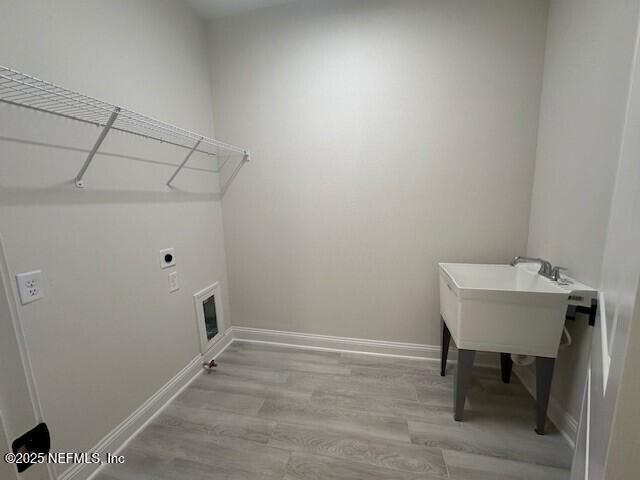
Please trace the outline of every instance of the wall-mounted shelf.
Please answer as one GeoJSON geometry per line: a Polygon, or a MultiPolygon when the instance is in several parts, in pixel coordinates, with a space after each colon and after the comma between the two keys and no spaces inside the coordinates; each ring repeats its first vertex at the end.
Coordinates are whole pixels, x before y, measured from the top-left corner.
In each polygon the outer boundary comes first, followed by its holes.
{"type": "Polygon", "coordinates": [[[184,148],[188,153],[166,183],[168,187],[188,161],[192,154],[196,152],[214,156],[221,154],[239,154],[242,158],[240,165],[249,160],[249,153],[246,149],[210,138],[149,117],[144,115],[53,84],[0,65],[0,102],[49,114],[103,128],[75,179],[75,185],[81,189],[84,185],[83,178],[94,157],[110,130],[118,131],[184,148]]]}

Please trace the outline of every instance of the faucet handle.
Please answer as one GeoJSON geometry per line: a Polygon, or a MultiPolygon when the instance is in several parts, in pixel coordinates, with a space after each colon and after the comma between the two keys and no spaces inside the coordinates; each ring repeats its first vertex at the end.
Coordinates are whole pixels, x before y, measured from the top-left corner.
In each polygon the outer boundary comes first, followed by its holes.
{"type": "Polygon", "coordinates": [[[565,271],[569,270],[565,267],[558,266],[554,266],[552,269],[551,274],[551,279],[554,281],[558,281],[560,278],[560,273],[561,271],[565,271]]]}
{"type": "Polygon", "coordinates": [[[548,261],[543,259],[539,259],[540,263],[540,268],[539,273],[547,277],[552,274],[553,270],[553,268],[552,264],[548,261]]]}

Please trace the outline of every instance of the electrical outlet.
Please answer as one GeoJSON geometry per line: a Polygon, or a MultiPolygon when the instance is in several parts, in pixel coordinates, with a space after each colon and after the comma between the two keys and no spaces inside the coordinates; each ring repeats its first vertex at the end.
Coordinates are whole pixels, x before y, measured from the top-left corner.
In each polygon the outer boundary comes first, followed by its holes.
{"type": "Polygon", "coordinates": [[[18,274],[16,276],[20,298],[23,305],[27,304],[44,297],[44,285],[42,272],[39,270],[30,272],[18,274]]]}
{"type": "Polygon", "coordinates": [[[165,269],[176,265],[176,260],[174,248],[168,248],[160,251],[160,263],[161,269],[165,269]]]}
{"type": "Polygon", "coordinates": [[[173,272],[168,274],[169,291],[170,293],[178,290],[179,289],[178,276],[177,272],[173,272]]]}

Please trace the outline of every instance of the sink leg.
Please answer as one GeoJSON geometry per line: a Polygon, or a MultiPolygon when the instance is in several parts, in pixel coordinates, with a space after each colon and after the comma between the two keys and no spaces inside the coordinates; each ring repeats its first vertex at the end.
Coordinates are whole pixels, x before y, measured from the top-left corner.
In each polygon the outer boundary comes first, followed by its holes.
{"type": "Polygon", "coordinates": [[[552,382],[555,359],[544,357],[536,357],[536,414],[537,426],[535,430],[537,434],[544,435],[547,416],[547,412],[552,382]]]}
{"type": "Polygon", "coordinates": [[[511,376],[513,363],[510,353],[501,353],[501,374],[503,383],[508,384],[510,383],[511,376]]]}
{"type": "Polygon", "coordinates": [[[472,372],[476,351],[472,350],[458,349],[458,364],[455,372],[454,391],[454,419],[457,421],[461,421],[463,417],[464,408],[467,394],[471,381],[472,372]]]}
{"type": "Polygon", "coordinates": [[[449,348],[451,336],[450,332],[443,318],[441,316],[442,332],[441,359],[441,370],[440,372],[441,376],[445,376],[449,348]]]}

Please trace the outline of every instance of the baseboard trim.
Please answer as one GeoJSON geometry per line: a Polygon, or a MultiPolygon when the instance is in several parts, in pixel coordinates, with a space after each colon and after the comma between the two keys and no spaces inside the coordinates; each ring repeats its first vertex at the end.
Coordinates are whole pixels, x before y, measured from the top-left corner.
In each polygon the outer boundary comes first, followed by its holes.
{"type": "MultiPolygon", "coordinates": [[[[203,371],[202,367],[203,359],[219,355],[232,343],[233,337],[232,333],[228,330],[222,338],[204,355],[197,355],[179,372],[140,406],[128,417],[96,444],[91,451],[99,454],[103,457],[108,453],[117,454],[177,396],[195,380],[203,371]]],[[[90,464],[75,464],[58,476],[58,480],[89,480],[99,473],[103,466],[90,464]]]]}
{"type": "MultiPolygon", "coordinates": [[[[231,326],[234,341],[275,344],[296,348],[343,352],[416,359],[435,361],[440,361],[440,347],[441,346],[365,339],[301,333],[245,327],[231,326]]],[[[483,352],[478,352],[476,359],[476,365],[492,367],[498,367],[497,355],[483,352]]],[[[449,361],[454,364],[457,359],[457,351],[452,347],[449,356],[449,361]]]]}
{"type": "MultiPolygon", "coordinates": [[[[548,413],[548,417],[564,437],[569,443],[574,450],[577,436],[578,426],[578,421],[567,411],[561,405],[552,395],[549,400],[548,413]]],[[[536,397],[536,380],[535,375],[531,368],[523,367],[514,367],[513,373],[518,377],[525,388],[535,400],[536,397]]]]}

